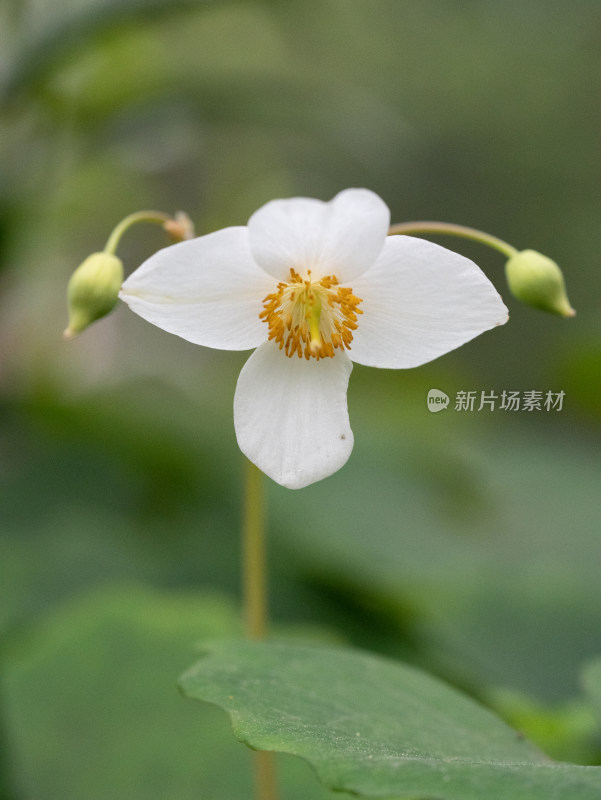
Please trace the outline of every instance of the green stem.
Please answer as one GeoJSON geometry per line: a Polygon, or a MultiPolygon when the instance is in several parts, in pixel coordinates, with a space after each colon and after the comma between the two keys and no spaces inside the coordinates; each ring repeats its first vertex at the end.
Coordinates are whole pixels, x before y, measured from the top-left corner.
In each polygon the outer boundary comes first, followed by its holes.
{"type": "MultiPolygon", "coordinates": [[[[264,498],[262,473],[251,461],[245,460],[245,486],[242,554],[243,560],[243,594],[246,635],[250,640],[261,640],[266,637],[268,613],[267,608],[267,583],[264,498]]],[[[278,795],[276,778],[274,753],[269,751],[254,751],[255,792],[256,800],[277,800],[278,795]]]]}
{"type": "Polygon", "coordinates": [[[114,229],[111,234],[103,251],[113,256],[124,233],[132,226],[140,222],[148,222],[163,225],[173,217],[163,212],[155,211],[142,211],[133,213],[124,218],[114,229]]]}
{"type": "Polygon", "coordinates": [[[255,783],[256,800],[277,800],[278,796],[277,784],[275,766],[275,753],[270,751],[254,751],[255,783]]]}
{"type": "Polygon", "coordinates": [[[436,234],[457,236],[473,240],[497,250],[509,258],[517,254],[518,250],[503,240],[473,228],[449,223],[424,221],[393,224],[389,230],[389,235],[405,234],[409,235],[418,234],[436,234]]]}
{"type": "Polygon", "coordinates": [[[261,471],[250,461],[246,459],[243,537],[243,590],[246,633],[248,638],[255,640],[265,639],[267,629],[266,551],[265,538],[265,526],[263,492],[263,477],[261,471]]]}

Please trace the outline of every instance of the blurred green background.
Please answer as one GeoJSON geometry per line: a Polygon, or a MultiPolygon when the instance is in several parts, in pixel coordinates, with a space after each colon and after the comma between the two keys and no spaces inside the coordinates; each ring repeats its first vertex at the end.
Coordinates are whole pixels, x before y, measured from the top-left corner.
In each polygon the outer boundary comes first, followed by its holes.
{"type": "MultiPolygon", "coordinates": [[[[327,199],[348,186],[370,187],[389,203],[393,221],[436,219],[470,225],[550,256],[563,267],[577,318],[566,322],[520,306],[506,293],[501,255],[459,240],[435,239],[475,259],[503,294],[511,322],[434,363],[406,373],[354,368],[348,399],[356,446],[348,465],[331,479],[295,493],[270,484],[271,606],[278,629],[351,643],[413,662],[489,703],[559,758],[600,763],[599,731],[579,697],[582,664],[601,652],[601,275],[599,268],[601,201],[601,5],[595,0],[561,3],[509,0],[301,0],[242,2],[134,0],[5,0],[0,10],[0,613],[2,694],[0,712],[0,799],[242,798],[248,796],[248,753],[232,741],[223,715],[177,697],[175,678],[193,659],[197,640],[238,631],[238,542],[242,465],[232,425],[232,392],[247,354],[206,351],[149,326],[122,306],[74,342],[63,343],[66,283],[71,272],[90,252],[101,249],[115,223],[134,210],[187,210],[201,233],[242,223],[269,198],[301,195],[327,199]],[[565,391],[562,411],[427,412],[425,396],[432,387],[446,391],[565,391]]],[[[139,226],[126,235],[120,251],[128,272],[166,242],[159,228],[139,226]]],[[[289,798],[325,797],[303,764],[284,762],[289,798]]]]}

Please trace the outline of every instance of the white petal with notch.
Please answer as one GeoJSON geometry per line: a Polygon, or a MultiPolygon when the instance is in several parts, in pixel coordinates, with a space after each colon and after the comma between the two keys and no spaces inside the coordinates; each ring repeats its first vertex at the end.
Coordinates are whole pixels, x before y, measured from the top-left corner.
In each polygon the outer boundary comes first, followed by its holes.
{"type": "Polygon", "coordinates": [[[243,453],[275,482],[292,489],[301,488],[326,477],[340,469],[348,459],[353,447],[353,435],[349,424],[346,395],[352,364],[344,353],[337,353],[334,358],[315,359],[289,358],[271,341],[262,345],[250,356],[239,376],[234,401],[234,421],[238,443],[243,453]]]}
{"type": "Polygon", "coordinates": [[[308,269],[316,281],[327,275],[335,275],[340,283],[350,281],[370,268],[382,251],[390,222],[390,210],[379,196],[367,189],[349,189],[339,193],[329,203],[309,198],[294,198],[271,201],[254,213],[248,223],[251,250],[258,264],[279,280],[288,281],[291,267],[305,279],[308,269]]]}

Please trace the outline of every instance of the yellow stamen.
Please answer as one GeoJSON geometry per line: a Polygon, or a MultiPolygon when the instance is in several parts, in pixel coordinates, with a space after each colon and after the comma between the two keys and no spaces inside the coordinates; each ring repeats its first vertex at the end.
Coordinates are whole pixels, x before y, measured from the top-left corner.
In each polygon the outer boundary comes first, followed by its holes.
{"type": "Polygon", "coordinates": [[[349,349],[353,338],[352,332],[357,328],[357,315],[363,312],[357,307],[362,300],[354,296],[351,288],[339,287],[336,276],[327,276],[318,281],[312,281],[309,270],[307,279],[303,279],[295,270],[291,268],[289,282],[278,284],[277,291],[267,296],[263,301],[264,309],[259,316],[269,327],[269,339],[276,341],[288,357],[303,356],[308,360],[312,357],[318,358],[333,357],[335,349],[349,349]]]}

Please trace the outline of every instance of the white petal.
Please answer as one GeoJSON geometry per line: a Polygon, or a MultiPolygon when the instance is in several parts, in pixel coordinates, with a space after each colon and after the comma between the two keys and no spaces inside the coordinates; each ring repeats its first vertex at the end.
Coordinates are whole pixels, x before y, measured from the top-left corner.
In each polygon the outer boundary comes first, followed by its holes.
{"type": "Polygon", "coordinates": [[[243,453],[274,481],[291,489],[301,488],[329,476],[345,464],[353,448],[353,435],[349,425],[346,395],[352,364],[344,354],[337,354],[332,358],[304,360],[297,357],[289,358],[271,341],[256,349],[243,368],[238,379],[234,402],[234,420],[238,443],[243,453]]]}
{"type": "Polygon", "coordinates": [[[425,363],[462,345],[481,333],[507,321],[508,312],[497,291],[481,270],[469,259],[430,242],[407,236],[390,236],[381,255],[371,270],[352,284],[354,294],[364,299],[359,308],[363,311],[348,354],[354,362],[370,366],[389,368],[409,368],[425,363]]]}
{"type": "Polygon", "coordinates": [[[374,193],[365,189],[349,189],[340,193],[328,203],[308,198],[295,198],[271,201],[252,215],[248,224],[251,250],[258,264],[279,280],[287,280],[293,267],[303,278],[310,269],[314,279],[334,274],[340,282],[348,282],[364,272],[374,263],[383,248],[390,222],[390,212],[385,203],[374,193]]]}
{"type": "Polygon", "coordinates": [[[275,290],[277,283],[257,266],[250,253],[247,227],[230,227],[205,236],[175,244],[156,253],[137,269],[124,283],[120,295],[132,310],[148,321],[167,331],[197,344],[220,349],[237,350],[250,349],[265,341],[268,333],[267,326],[259,318],[264,297],[275,290]]]}

